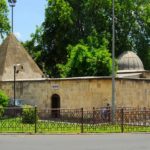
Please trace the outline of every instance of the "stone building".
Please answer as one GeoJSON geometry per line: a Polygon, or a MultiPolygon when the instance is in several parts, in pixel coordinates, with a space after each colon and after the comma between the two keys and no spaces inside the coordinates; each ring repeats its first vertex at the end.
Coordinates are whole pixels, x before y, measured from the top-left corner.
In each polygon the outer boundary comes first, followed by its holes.
{"type": "MultiPolygon", "coordinates": [[[[11,33],[2,44],[0,47],[0,89],[4,90],[8,94],[10,98],[13,98],[14,88],[14,75],[13,64],[22,64],[23,70],[16,73],[16,85],[15,89],[16,93],[16,98],[25,100],[27,104],[36,105],[40,108],[47,108],[45,109],[54,108],[79,108],[83,107],[85,109],[98,108],[104,106],[108,103],[112,104],[111,103],[112,91],[112,82],[111,77],[91,77],[57,78],[43,78],[43,74],[42,72],[31,58],[27,52],[17,40],[11,33]]],[[[116,80],[116,106],[121,107],[150,107],[150,83],[149,72],[145,71],[142,63],[138,56],[134,53],[129,51],[124,53],[120,56],[118,61],[119,65],[119,70],[117,74],[116,80]]]]}
{"type": "Polygon", "coordinates": [[[33,60],[31,57],[20,43],[13,34],[10,34],[4,41],[0,47],[0,79],[1,81],[8,80],[13,80],[14,78],[14,65],[19,64],[23,66],[23,70],[19,73],[17,74],[17,78],[20,79],[34,79],[41,78],[43,73],[42,72],[37,65],[33,60]]]}

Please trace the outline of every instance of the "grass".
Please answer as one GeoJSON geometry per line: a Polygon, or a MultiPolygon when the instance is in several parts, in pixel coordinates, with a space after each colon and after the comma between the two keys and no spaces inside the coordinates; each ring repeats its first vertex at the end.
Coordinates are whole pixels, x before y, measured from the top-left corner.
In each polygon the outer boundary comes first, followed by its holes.
{"type": "MultiPolygon", "coordinates": [[[[35,133],[35,131],[38,133],[81,133],[82,125],[78,123],[61,122],[55,121],[38,121],[37,124],[32,124],[22,123],[22,121],[20,117],[16,117],[18,118],[1,119],[0,122],[0,132],[3,133],[35,133]]],[[[120,125],[118,124],[113,125],[111,124],[83,124],[83,132],[86,133],[118,133],[122,132],[122,129],[120,125]]],[[[150,126],[138,126],[124,125],[123,131],[126,132],[150,132],[150,126]]]]}

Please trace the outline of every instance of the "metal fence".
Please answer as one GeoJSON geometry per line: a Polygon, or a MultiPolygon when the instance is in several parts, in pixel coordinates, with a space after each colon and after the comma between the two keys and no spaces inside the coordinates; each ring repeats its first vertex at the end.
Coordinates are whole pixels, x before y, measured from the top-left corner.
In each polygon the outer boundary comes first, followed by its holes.
{"type": "Polygon", "coordinates": [[[94,108],[90,110],[84,110],[83,108],[77,109],[40,109],[36,107],[30,108],[21,108],[10,107],[6,108],[0,108],[0,133],[13,133],[11,132],[19,133],[25,132],[32,133],[108,133],[113,132],[111,133],[122,132],[150,132],[150,109],[146,108],[116,108],[115,115],[115,119],[112,119],[112,113],[111,108],[104,108],[98,109],[94,108]]]}

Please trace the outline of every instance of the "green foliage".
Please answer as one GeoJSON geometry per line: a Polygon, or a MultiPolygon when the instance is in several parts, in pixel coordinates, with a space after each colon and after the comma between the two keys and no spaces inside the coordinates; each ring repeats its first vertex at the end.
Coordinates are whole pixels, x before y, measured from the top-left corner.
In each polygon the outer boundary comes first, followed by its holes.
{"type": "Polygon", "coordinates": [[[3,39],[3,36],[9,32],[10,28],[8,16],[8,10],[6,0],[0,0],[0,35],[3,39]]]}
{"type": "Polygon", "coordinates": [[[115,10],[116,16],[116,54],[118,54],[122,53],[122,51],[132,50],[135,51],[141,51],[139,48],[138,44],[141,40],[141,36],[143,35],[145,39],[144,39],[145,41],[147,37],[147,33],[145,31],[147,25],[147,21],[143,19],[143,16],[147,18],[149,16],[148,12],[142,10],[149,7],[148,5],[148,1],[146,0],[140,0],[136,1],[132,0],[120,1],[118,0],[115,5],[116,6],[115,10]]]}
{"type": "Polygon", "coordinates": [[[0,92],[0,105],[4,107],[6,107],[8,104],[9,98],[1,89],[0,92]]]}
{"type": "Polygon", "coordinates": [[[138,50],[137,53],[140,57],[142,60],[145,67],[145,69],[150,70],[150,16],[149,18],[150,14],[150,3],[146,4],[144,4],[146,5],[142,7],[141,5],[140,9],[142,13],[140,14],[142,14],[141,17],[141,24],[143,24],[144,28],[142,28],[142,32],[139,31],[138,33],[137,31],[136,38],[140,39],[136,41],[136,49],[138,50]],[[145,15],[146,14],[148,15],[145,15]]]}
{"type": "Polygon", "coordinates": [[[37,114],[35,114],[35,108],[29,105],[24,105],[22,115],[22,122],[25,123],[34,124],[38,119],[37,114]]]}
{"type": "Polygon", "coordinates": [[[66,77],[83,76],[99,76],[101,75],[106,76],[111,74],[111,65],[112,67],[111,55],[108,50],[107,48],[108,42],[104,37],[100,43],[97,35],[95,31],[96,36],[88,36],[86,40],[86,42],[80,41],[81,42],[74,46],[68,46],[68,48],[69,56],[66,64],[64,65],[61,64],[57,65],[60,70],[61,73],[60,73],[62,77],[66,77]],[[102,45],[99,44],[102,43],[102,45]]]}
{"type": "Polygon", "coordinates": [[[43,39],[44,49],[43,59],[45,63],[45,68],[47,71],[47,73],[51,73],[48,75],[58,77],[59,75],[56,66],[57,63],[63,63],[66,58],[67,53],[66,48],[72,38],[70,38],[71,33],[70,30],[72,28],[73,22],[72,17],[71,19],[73,9],[71,7],[69,3],[65,0],[49,0],[48,3],[48,5],[45,11],[45,20],[42,25],[44,30],[42,38],[43,39]]]}
{"type": "MultiPolygon", "coordinates": [[[[42,31],[36,31],[31,41],[27,45],[40,66],[44,66],[45,69],[48,74],[53,77],[58,77],[60,76],[57,64],[66,64],[68,60],[68,56],[70,53],[68,50],[68,45],[76,45],[80,44],[84,47],[78,49],[89,49],[85,46],[90,47],[90,43],[86,43],[87,37],[92,36],[93,28],[100,36],[105,35],[106,41],[109,41],[107,48],[111,54],[112,44],[112,0],[48,0],[47,8],[45,10],[45,19],[42,25],[42,31]],[[37,41],[37,43],[33,45],[33,41],[37,41]],[[84,42],[80,42],[81,38],[84,42]]],[[[136,51],[144,63],[145,69],[150,69],[150,41],[149,43],[150,35],[150,5],[149,0],[115,0],[115,53],[117,58],[123,51],[130,51],[128,50],[136,51]]],[[[103,46],[103,43],[99,44],[103,46]]]]}
{"type": "Polygon", "coordinates": [[[0,119],[2,117],[4,113],[4,109],[2,105],[0,105],[0,119]]]}
{"type": "Polygon", "coordinates": [[[42,37],[43,32],[43,28],[42,27],[38,27],[37,25],[36,30],[34,34],[31,34],[31,38],[33,38],[29,41],[24,42],[26,43],[22,43],[23,45],[27,50],[34,60],[43,71],[44,73],[44,68],[45,64],[43,58],[45,57],[43,56],[47,54],[43,52],[44,48],[43,42],[41,37],[42,37]],[[33,50],[34,48],[34,52],[33,50]]]}

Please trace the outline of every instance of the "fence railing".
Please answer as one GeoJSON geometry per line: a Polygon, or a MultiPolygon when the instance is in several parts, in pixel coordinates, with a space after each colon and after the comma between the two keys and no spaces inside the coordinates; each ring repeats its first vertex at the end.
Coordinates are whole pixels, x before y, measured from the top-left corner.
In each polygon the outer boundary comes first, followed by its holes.
{"type": "Polygon", "coordinates": [[[10,107],[6,108],[0,108],[0,132],[12,132],[19,133],[23,132],[38,133],[95,133],[118,132],[150,132],[150,108],[116,108],[115,115],[115,121],[112,122],[112,113],[111,109],[102,108],[98,109],[94,108],[90,110],[84,110],[83,108],[77,109],[40,109],[36,107],[30,108],[21,108],[10,107]]]}

